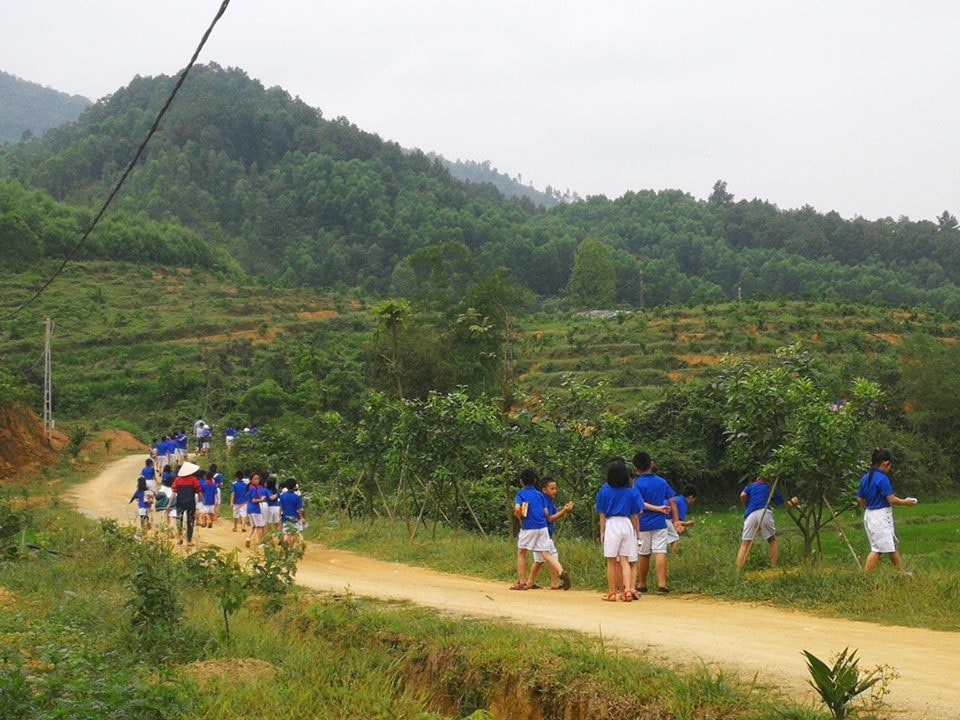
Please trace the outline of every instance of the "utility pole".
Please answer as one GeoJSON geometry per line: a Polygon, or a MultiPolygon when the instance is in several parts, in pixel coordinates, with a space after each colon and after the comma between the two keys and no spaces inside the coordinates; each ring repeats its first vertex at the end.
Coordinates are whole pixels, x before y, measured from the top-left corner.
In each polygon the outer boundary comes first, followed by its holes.
{"type": "Polygon", "coordinates": [[[48,318],[45,323],[44,373],[43,421],[46,438],[49,443],[54,423],[52,412],[52,375],[51,352],[51,341],[53,325],[51,320],[48,318]]]}

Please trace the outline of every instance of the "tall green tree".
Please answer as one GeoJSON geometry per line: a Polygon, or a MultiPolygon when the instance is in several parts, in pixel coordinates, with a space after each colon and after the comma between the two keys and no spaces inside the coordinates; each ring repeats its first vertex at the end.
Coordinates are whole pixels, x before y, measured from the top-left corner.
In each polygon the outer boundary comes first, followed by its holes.
{"type": "Polygon", "coordinates": [[[609,308],[614,304],[617,274],[612,250],[609,245],[598,239],[588,237],[578,245],[574,260],[573,271],[567,289],[568,294],[580,307],[609,308]]]}

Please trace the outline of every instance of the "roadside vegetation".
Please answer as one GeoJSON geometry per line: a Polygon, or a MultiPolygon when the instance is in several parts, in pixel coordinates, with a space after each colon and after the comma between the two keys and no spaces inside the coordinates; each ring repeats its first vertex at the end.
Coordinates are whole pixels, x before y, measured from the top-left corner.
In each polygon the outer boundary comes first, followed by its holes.
{"type": "Polygon", "coordinates": [[[823,718],[823,712],[745,680],[705,667],[682,670],[665,667],[645,655],[608,647],[601,639],[446,617],[408,606],[342,596],[321,596],[291,589],[273,602],[255,589],[231,615],[229,635],[224,630],[219,597],[206,559],[183,562],[160,541],[139,542],[123,527],[81,519],[62,499],[63,488],[79,478],[62,469],[24,484],[0,486],[5,522],[0,532],[0,716],[36,720],[60,718],[203,718],[207,720],[262,717],[265,703],[278,718],[388,718],[583,717],[804,719],[823,718]]]}

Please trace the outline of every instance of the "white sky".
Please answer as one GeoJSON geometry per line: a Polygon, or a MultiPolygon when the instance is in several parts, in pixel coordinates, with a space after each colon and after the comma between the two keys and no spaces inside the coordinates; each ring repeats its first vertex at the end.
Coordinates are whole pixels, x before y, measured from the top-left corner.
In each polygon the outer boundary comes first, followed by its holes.
{"type": "MultiPolygon", "coordinates": [[[[451,159],[490,160],[496,168],[536,185],[616,197],[629,190],[676,188],[706,198],[716,179],[725,179],[736,198],[765,198],[785,209],[807,205],[848,216],[933,219],[945,209],[960,215],[960,135],[955,128],[960,101],[960,2],[917,0],[781,1],[777,0],[569,1],[352,0],[335,4],[312,0],[233,0],[200,59],[241,68],[268,86],[279,85],[332,118],[344,115],[361,128],[408,147],[438,152],[451,159]]],[[[0,70],[64,91],[97,99],[125,85],[135,75],[174,74],[184,65],[219,6],[219,0],[0,0],[0,70]]]]}

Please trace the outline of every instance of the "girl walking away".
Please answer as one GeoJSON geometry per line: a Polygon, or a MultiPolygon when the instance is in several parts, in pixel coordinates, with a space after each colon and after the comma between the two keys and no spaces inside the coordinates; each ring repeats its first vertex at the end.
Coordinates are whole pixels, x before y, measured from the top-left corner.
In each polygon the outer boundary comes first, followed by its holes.
{"type": "Polygon", "coordinates": [[[872,455],[870,471],[860,480],[857,496],[858,503],[864,510],[864,525],[869,542],[871,551],[866,560],[864,570],[867,575],[876,568],[881,555],[888,555],[895,568],[901,572],[905,571],[899,551],[899,541],[895,534],[892,505],[913,506],[919,502],[914,497],[900,498],[894,493],[888,474],[892,460],[891,453],[887,449],[875,448],[872,455]]]}
{"type": "Polygon", "coordinates": [[[138,507],[138,516],[141,531],[151,530],[152,526],[150,518],[150,514],[154,500],[154,492],[148,488],[146,479],[141,475],[137,480],[137,488],[127,504],[137,499],[138,507]]]}
{"type": "Polygon", "coordinates": [[[249,485],[247,489],[247,516],[250,522],[251,528],[250,534],[245,542],[245,547],[250,548],[252,541],[256,537],[259,545],[263,543],[265,522],[261,507],[266,501],[268,491],[260,485],[260,475],[255,473],[251,476],[249,485]]]}
{"type": "Polygon", "coordinates": [[[617,584],[619,578],[622,601],[629,602],[640,597],[635,591],[633,574],[638,555],[637,537],[639,532],[638,519],[640,512],[640,498],[631,487],[631,473],[624,458],[615,458],[608,464],[605,484],[601,486],[596,497],[596,510],[599,514],[601,542],[607,567],[608,593],[601,599],[612,602],[617,600],[617,584]]]}
{"type": "Polygon", "coordinates": [[[280,495],[277,485],[277,480],[275,476],[269,475],[265,483],[266,497],[266,503],[262,504],[261,508],[264,514],[265,528],[269,528],[273,532],[280,532],[281,528],[281,508],[279,499],[280,495]]]}

